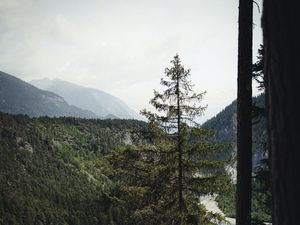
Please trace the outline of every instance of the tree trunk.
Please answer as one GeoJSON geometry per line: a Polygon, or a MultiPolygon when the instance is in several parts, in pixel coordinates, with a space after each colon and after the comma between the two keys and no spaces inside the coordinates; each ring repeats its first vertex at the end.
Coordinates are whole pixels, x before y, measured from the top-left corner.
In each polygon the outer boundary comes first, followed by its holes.
{"type": "Polygon", "coordinates": [[[237,199],[236,208],[236,225],[250,225],[251,219],[251,186],[252,164],[252,120],[251,116],[252,100],[252,31],[253,5],[252,0],[240,0],[239,5],[239,25],[238,48],[238,87],[237,110],[237,186],[236,201],[237,199]]]}
{"type": "Polygon", "coordinates": [[[177,76],[177,82],[176,86],[177,90],[176,89],[177,95],[177,117],[178,137],[177,141],[178,141],[177,145],[178,149],[178,188],[179,206],[179,211],[181,212],[183,209],[183,187],[182,176],[183,172],[182,159],[182,142],[181,123],[181,118],[180,99],[179,80],[179,76],[177,76]]]}
{"type": "Polygon", "coordinates": [[[298,1],[276,0],[264,0],[263,26],[265,57],[266,98],[268,113],[268,121],[269,143],[271,162],[271,175],[273,202],[273,225],[296,225],[300,224],[300,193],[299,195],[300,187],[299,183],[300,173],[300,112],[299,108],[300,84],[299,78],[300,74],[300,31],[300,9],[298,1]]]}

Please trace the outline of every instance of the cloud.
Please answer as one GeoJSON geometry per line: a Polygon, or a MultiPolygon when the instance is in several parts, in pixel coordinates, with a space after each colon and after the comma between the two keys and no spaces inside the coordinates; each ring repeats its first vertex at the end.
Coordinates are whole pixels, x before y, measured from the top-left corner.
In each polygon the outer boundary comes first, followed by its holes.
{"type": "MultiPolygon", "coordinates": [[[[130,106],[137,110],[147,104],[154,88],[159,87],[159,80],[163,75],[164,68],[169,66],[169,62],[175,54],[179,53],[186,67],[192,69],[192,78],[199,91],[208,90],[207,99],[212,110],[208,109],[207,118],[217,112],[233,100],[235,96],[237,57],[237,2],[233,0],[224,1],[216,0],[205,1],[201,0],[151,0],[91,0],[87,1],[73,0],[1,0],[0,5],[0,70],[10,73],[28,81],[45,77],[53,78],[57,77],[84,85],[104,90],[116,95],[127,102],[130,106]],[[219,90],[224,90],[227,94],[220,94],[219,90]]],[[[255,33],[260,29],[257,25],[255,33]]],[[[256,38],[256,43],[261,39],[256,38]]]]}

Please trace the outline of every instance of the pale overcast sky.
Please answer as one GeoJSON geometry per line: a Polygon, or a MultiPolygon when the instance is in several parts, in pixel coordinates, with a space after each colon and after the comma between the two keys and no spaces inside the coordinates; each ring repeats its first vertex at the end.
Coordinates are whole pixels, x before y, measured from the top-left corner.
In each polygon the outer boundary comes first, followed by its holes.
{"type": "MultiPolygon", "coordinates": [[[[203,104],[208,104],[208,108],[202,120],[203,121],[213,116],[236,98],[238,18],[238,0],[0,0],[0,70],[16,76],[26,81],[47,77],[60,79],[103,90],[122,99],[132,108],[137,111],[148,106],[149,99],[153,96],[153,89],[160,89],[159,83],[165,69],[175,54],[178,52],[186,68],[191,68],[191,76],[197,92],[208,91],[203,104]]],[[[254,57],[261,42],[260,14],[254,6],[254,57]]]]}

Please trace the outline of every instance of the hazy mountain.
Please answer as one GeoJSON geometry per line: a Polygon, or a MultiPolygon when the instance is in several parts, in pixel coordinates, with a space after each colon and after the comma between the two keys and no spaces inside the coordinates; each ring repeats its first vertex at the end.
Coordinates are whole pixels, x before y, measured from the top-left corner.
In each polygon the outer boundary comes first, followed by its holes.
{"type": "Polygon", "coordinates": [[[85,87],[72,83],[63,80],[57,79],[51,80],[47,78],[43,78],[45,79],[31,81],[31,84],[39,88],[50,91],[54,92],[61,96],[69,103],[78,107],[92,111],[102,118],[112,117],[112,118],[116,117],[124,119],[136,118],[140,118],[140,116],[128,107],[123,101],[118,98],[100,90],[85,87]]]}
{"type": "Polygon", "coordinates": [[[44,116],[56,117],[63,116],[69,116],[85,118],[96,118],[97,116],[92,112],[87,110],[83,110],[75,106],[69,105],[63,98],[56,94],[48,91],[41,90],[28,83],[25,82],[13,76],[0,71],[0,111],[5,112],[11,114],[25,114],[33,117],[44,116]]]}

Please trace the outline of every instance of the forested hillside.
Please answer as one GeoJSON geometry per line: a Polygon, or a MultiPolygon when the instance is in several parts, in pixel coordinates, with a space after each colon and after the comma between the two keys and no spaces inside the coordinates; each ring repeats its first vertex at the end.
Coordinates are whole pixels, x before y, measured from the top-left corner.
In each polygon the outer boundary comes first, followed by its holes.
{"type": "MultiPolygon", "coordinates": [[[[25,224],[106,224],[112,222],[121,225],[124,211],[119,203],[113,196],[117,194],[111,192],[114,185],[111,178],[104,177],[99,161],[103,156],[115,147],[131,143],[135,136],[131,131],[146,129],[146,123],[134,120],[88,120],[69,117],[55,118],[44,117],[36,118],[30,118],[26,116],[16,116],[0,113],[0,224],[18,225],[25,224]]],[[[236,103],[235,101],[214,117],[202,126],[206,128],[213,128],[215,132],[214,140],[220,143],[236,143],[236,103]]],[[[263,152],[263,141],[265,137],[265,122],[263,118],[259,123],[254,122],[253,133],[255,154],[262,158],[263,152]]],[[[226,195],[220,195],[218,202],[227,215],[232,216],[233,206],[232,191],[226,195]]],[[[261,95],[253,99],[257,106],[263,106],[264,95],[261,95]]],[[[255,203],[257,209],[261,209],[260,203],[255,203]]]]}
{"type": "MultiPolygon", "coordinates": [[[[218,142],[223,143],[221,142],[231,143],[234,149],[236,149],[236,136],[237,132],[236,109],[237,105],[235,100],[214,117],[209,120],[202,125],[202,127],[207,128],[213,129],[215,132],[215,140],[218,142]]],[[[254,103],[253,111],[253,124],[252,128],[253,136],[253,143],[252,147],[253,155],[253,166],[255,167],[259,164],[261,159],[264,158],[266,137],[267,129],[266,120],[264,116],[256,117],[257,110],[261,110],[264,106],[264,97],[265,99],[264,93],[253,98],[253,105],[254,103]]]]}
{"type": "MultiPolygon", "coordinates": [[[[264,182],[268,182],[267,173],[268,172],[266,163],[267,153],[266,145],[267,131],[266,119],[264,116],[264,106],[265,108],[264,100],[265,96],[262,94],[253,98],[253,118],[252,135],[253,170],[252,193],[252,218],[256,220],[267,221],[271,221],[271,210],[269,206],[270,198],[269,186],[264,182]]],[[[234,101],[214,117],[206,122],[202,126],[206,128],[210,128],[215,130],[215,141],[231,143],[233,148],[229,153],[232,154],[236,154],[236,137],[237,133],[236,110],[236,101],[234,101]]],[[[223,193],[216,198],[219,206],[224,213],[229,217],[235,217],[235,206],[236,204],[235,199],[236,185],[232,184],[231,190],[223,193]]],[[[235,170],[235,165],[232,169],[235,170]]]]}
{"type": "Polygon", "coordinates": [[[0,113],[0,225],[33,225],[50,224],[57,225],[70,224],[74,225],[107,224],[120,223],[121,213],[117,204],[109,195],[108,191],[110,184],[101,172],[101,167],[97,166],[98,160],[108,151],[118,145],[131,142],[132,138],[131,131],[145,129],[145,123],[133,120],[85,120],[73,118],[51,118],[45,117],[32,119],[26,116],[13,116],[0,113]]]}

